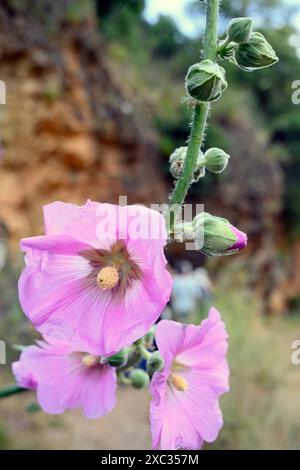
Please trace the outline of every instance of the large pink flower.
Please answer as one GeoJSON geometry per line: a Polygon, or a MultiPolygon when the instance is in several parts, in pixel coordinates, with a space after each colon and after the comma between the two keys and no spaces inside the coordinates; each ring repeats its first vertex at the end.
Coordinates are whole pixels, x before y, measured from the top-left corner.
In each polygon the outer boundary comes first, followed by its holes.
{"type": "Polygon", "coordinates": [[[164,367],[162,371],[154,374],[151,384],[152,399],[150,413],[153,444],[154,449],[170,450],[179,448],[196,450],[200,448],[204,441],[211,442],[215,440],[223,423],[218,401],[219,396],[229,389],[228,381],[229,371],[225,357],[227,349],[227,334],[223,323],[217,310],[211,308],[208,319],[204,320],[200,326],[186,325],[166,320],[161,321],[157,326],[155,338],[160,352],[164,360],[164,367]]]}
{"type": "Polygon", "coordinates": [[[73,350],[87,351],[92,354],[111,355],[143,336],[157,319],[168,301],[171,289],[171,277],[167,270],[163,249],[166,242],[166,230],[163,216],[159,213],[142,206],[118,206],[88,201],[83,207],[59,202],[54,202],[44,208],[46,235],[21,240],[21,249],[26,252],[26,265],[19,282],[19,295],[21,304],[27,316],[42,334],[69,340],[73,350]]]}
{"type": "Polygon", "coordinates": [[[46,413],[59,414],[68,409],[82,407],[86,417],[91,419],[100,417],[112,410],[115,405],[116,383],[116,370],[107,364],[100,364],[100,357],[84,353],[71,351],[70,346],[67,342],[48,338],[47,342],[39,342],[39,346],[29,346],[22,352],[19,362],[14,362],[12,366],[16,379],[20,386],[37,391],[37,396],[40,406],[46,413]]]}

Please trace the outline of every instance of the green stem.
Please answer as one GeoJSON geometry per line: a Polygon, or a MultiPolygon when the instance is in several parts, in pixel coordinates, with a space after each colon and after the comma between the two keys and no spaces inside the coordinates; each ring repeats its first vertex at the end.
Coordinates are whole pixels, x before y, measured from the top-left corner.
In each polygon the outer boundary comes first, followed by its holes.
{"type": "Polygon", "coordinates": [[[225,41],[222,41],[217,49],[217,51],[218,53],[224,50],[231,42],[230,38],[228,36],[223,40],[225,41]]]}
{"type": "Polygon", "coordinates": [[[7,387],[6,388],[0,389],[0,398],[3,398],[8,397],[15,394],[22,393],[26,391],[28,391],[28,389],[21,387],[17,385],[11,385],[7,387]]]}
{"type": "Polygon", "coordinates": [[[217,36],[218,18],[219,4],[219,0],[208,0],[207,3],[206,31],[205,38],[204,58],[212,61],[216,61],[217,49],[217,36]]]}
{"type": "MultiPolygon", "coordinates": [[[[174,234],[174,225],[179,212],[183,204],[193,177],[199,152],[202,146],[205,128],[209,110],[209,103],[199,102],[195,104],[190,136],[186,157],[181,177],[178,179],[173,192],[170,198],[168,209],[166,215],[166,220],[170,234],[174,234]]],[[[205,36],[204,59],[216,60],[217,52],[217,34],[218,18],[219,0],[208,0],[207,5],[206,28],[205,36]]]]}
{"type": "Polygon", "coordinates": [[[125,376],[126,375],[122,372],[118,373],[118,378],[120,382],[121,383],[127,385],[131,385],[131,382],[129,378],[125,376]]]}
{"type": "Polygon", "coordinates": [[[152,353],[147,350],[141,343],[138,347],[139,352],[140,352],[142,357],[146,360],[149,360],[152,354],[152,353]]]}

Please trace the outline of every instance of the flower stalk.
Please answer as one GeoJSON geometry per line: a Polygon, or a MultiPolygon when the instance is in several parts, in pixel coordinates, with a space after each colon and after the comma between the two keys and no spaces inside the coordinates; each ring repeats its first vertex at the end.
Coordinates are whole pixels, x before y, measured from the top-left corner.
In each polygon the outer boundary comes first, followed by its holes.
{"type": "Polygon", "coordinates": [[[15,384],[8,386],[0,390],[0,398],[3,398],[28,391],[28,389],[21,387],[15,384]]]}
{"type": "MultiPolygon", "coordinates": [[[[204,134],[208,116],[209,106],[209,102],[196,102],[195,104],[190,135],[186,157],[181,177],[178,179],[173,192],[170,197],[169,204],[166,216],[166,220],[170,235],[174,234],[174,225],[179,212],[183,204],[193,177],[196,166],[198,156],[203,142],[204,134]]],[[[204,58],[215,62],[217,54],[217,32],[218,22],[219,0],[211,0],[207,3],[206,26],[204,52],[204,58]]]]}

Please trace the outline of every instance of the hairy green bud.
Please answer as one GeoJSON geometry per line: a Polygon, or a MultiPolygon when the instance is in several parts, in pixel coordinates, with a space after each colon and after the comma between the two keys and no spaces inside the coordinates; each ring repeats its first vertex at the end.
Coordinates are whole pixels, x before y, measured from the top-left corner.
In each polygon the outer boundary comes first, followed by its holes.
{"type": "Polygon", "coordinates": [[[230,22],[227,29],[227,35],[229,40],[236,43],[244,43],[248,41],[252,32],[252,19],[248,17],[243,17],[245,18],[236,18],[230,21],[230,22]]]}
{"type": "Polygon", "coordinates": [[[209,60],[203,60],[202,62],[192,65],[189,69],[186,78],[186,82],[185,84],[187,92],[190,97],[200,102],[210,102],[219,99],[222,93],[227,87],[227,83],[225,77],[225,70],[217,64],[209,60]]]}
{"type": "Polygon", "coordinates": [[[178,148],[170,155],[169,159],[170,167],[170,171],[174,179],[178,179],[181,176],[184,163],[186,156],[187,151],[187,147],[183,146],[178,148]]]}
{"type": "Polygon", "coordinates": [[[249,71],[253,71],[262,68],[268,67],[276,63],[278,59],[274,50],[262,34],[257,32],[252,33],[248,42],[240,44],[237,48],[235,52],[235,60],[237,64],[242,70],[249,71]]]}
{"type": "Polygon", "coordinates": [[[144,370],[140,369],[134,369],[130,374],[129,378],[131,382],[131,385],[135,388],[140,389],[145,387],[148,386],[150,381],[149,376],[144,370]]]}
{"type": "Polygon", "coordinates": [[[147,362],[147,371],[151,378],[153,376],[154,372],[163,370],[164,365],[164,361],[159,352],[160,351],[154,351],[151,356],[147,362]]]}
{"type": "Polygon", "coordinates": [[[195,244],[197,249],[209,256],[219,256],[232,254],[246,247],[247,243],[247,236],[235,227],[231,225],[229,221],[223,218],[213,216],[207,213],[200,213],[193,220],[192,225],[195,236],[195,244]]]}
{"type": "Polygon", "coordinates": [[[221,43],[219,48],[218,53],[221,59],[230,60],[234,55],[236,47],[237,47],[236,44],[232,44],[232,43],[226,46],[222,47],[222,43],[221,43]]]}
{"type": "Polygon", "coordinates": [[[107,362],[113,367],[121,367],[125,365],[127,363],[128,359],[128,350],[129,349],[125,348],[123,349],[117,353],[107,358],[107,362]]]}
{"type": "MultiPolygon", "coordinates": [[[[170,165],[170,171],[174,179],[177,179],[181,177],[184,163],[186,158],[187,150],[188,147],[184,146],[176,149],[171,155],[169,159],[170,165]]],[[[191,183],[198,182],[201,177],[205,176],[204,159],[203,154],[200,150],[197,162],[196,169],[191,183]]]]}
{"type": "Polygon", "coordinates": [[[204,156],[204,160],[205,168],[209,171],[213,173],[220,173],[226,169],[230,156],[227,154],[222,150],[218,148],[210,148],[205,152],[204,156]]]}

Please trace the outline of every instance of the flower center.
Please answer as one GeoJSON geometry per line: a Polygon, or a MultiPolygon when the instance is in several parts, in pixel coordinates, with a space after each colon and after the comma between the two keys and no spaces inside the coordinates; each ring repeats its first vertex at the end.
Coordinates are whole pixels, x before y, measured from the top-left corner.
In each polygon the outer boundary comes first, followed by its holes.
{"type": "Polygon", "coordinates": [[[173,386],[179,391],[186,391],[188,388],[188,383],[186,379],[182,376],[176,373],[171,373],[170,377],[170,381],[173,386]]]}
{"type": "Polygon", "coordinates": [[[87,278],[88,283],[93,286],[97,285],[101,290],[110,290],[114,289],[114,295],[120,297],[124,296],[126,289],[130,287],[133,282],[142,278],[143,274],[142,270],[133,258],[122,241],[118,240],[111,246],[109,250],[99,249],[90,249],[81,251],[80,255],[87,259],[92,269],[87,278]]]}
{"type": "Polygon", "coordinates": [[[89,354],[85,354],[82,359],[82,364],[87,367],[92,367],[98,365],[100,362],[100,356],[96,356],[89,354]]]}
{"type": "Polygon", "coordinates": [[[119,276],[119,272],[117,268],[113,266],[107,266],[105,267],[104,267],[98,272],[97,277],[97,285],[103,290],[113,289],[119,282],[120,278],[119,276]]]}

